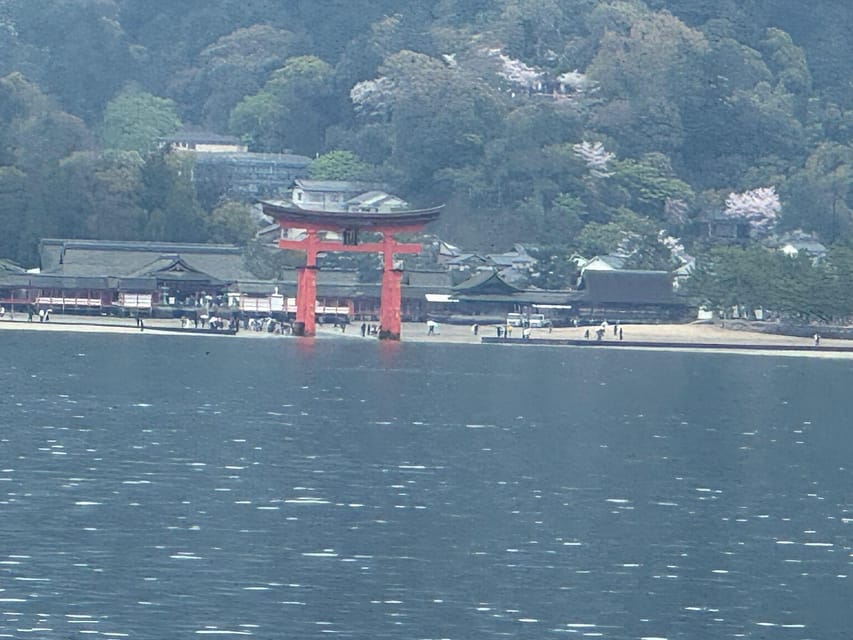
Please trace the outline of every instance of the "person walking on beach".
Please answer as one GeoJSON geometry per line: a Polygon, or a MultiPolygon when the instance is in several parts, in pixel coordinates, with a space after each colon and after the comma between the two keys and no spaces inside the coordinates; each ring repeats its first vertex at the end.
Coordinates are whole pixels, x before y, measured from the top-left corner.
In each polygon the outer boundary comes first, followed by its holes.
{"type": "Polygon", "coordinates": [[[502,326],[498,325],[496,328],[497,336],[498,338],[502,338],[503,334],[503,331],[502,326]]]}
{"type": "Polygon", "coordinates": [[[620,341],[624,340],[623,339],[623,331],[622,327],[619,327],[618,336],[620,341]]]}
{"type": "Polygon", "coordinates": [[[819,346],[820,344],[820,335],[817,333],[815,333],[814,336],[814,346],[819,346]]]}

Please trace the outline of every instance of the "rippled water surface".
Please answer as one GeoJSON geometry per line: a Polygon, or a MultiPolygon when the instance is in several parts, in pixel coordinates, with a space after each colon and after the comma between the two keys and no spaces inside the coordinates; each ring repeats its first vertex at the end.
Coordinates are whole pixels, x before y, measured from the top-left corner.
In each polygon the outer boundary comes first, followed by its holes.
{"type": "Polygon", "coordinates": [[[853,490],[851,432],[853,363],[839,360],[475,345],[387,344],[345,339],[315,341],[59,334],[1,333],[0,460],[0,637],[63,639],[85,637],[167,639],[203,637],[429,639],[592,637],[617,639],[780,638],[844,638],[853,624],[853,490]]]}

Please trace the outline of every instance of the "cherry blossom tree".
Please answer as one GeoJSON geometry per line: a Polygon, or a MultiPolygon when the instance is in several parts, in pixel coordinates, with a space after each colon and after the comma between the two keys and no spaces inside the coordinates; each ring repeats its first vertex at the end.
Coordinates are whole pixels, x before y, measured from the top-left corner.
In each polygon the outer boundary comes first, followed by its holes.
{"type": "Polygon", "coordinates": [[[571,92],[580,94],[594,91],[598,88],[596,83],[591,80],[586,74],[582,73],[577,70],[569,71],[557,76],[557,81],[560,86],[561,93],[567,93],[571,92]]]}
{"type": "Polygon", "coordinates": [[[380,77],[375,79],[362,81],[353,86],[350,92],[350,98],[354,106],[355,111],[361,115],[368,117],[376,117],[382,120],[386,120],[390,114],[395,84],[390,78],[380,77]]]}
{"type": "Polygon", "coordinates": [[[741,193],[730,193],[726,200],[726,206],[724,213],[725,217],[740,219],[747,221],[755,234],[761,236],[766,235],[776,226],[781,209],[781,203],[774,186],[751,189],[741,193]]]}
{"type": "Polygon", "coordinates": [[[615,154],[606,151],[602,143],[598,142],[593,143],[588,141],[583,141],[573,146],[574,153],[585,162],[591,174],[595,177],[604,178],[609,177],[613,174],[609,171],[608,164],[615,158],[615,154]]]}
{"type": "Polygon", "coordinates": [[[521,61],[501,53],[497,55],[501,63],[498,73],[500,76],[513,83],[532,89],[538,89],[541,85],[543,74],[521,61]]]}

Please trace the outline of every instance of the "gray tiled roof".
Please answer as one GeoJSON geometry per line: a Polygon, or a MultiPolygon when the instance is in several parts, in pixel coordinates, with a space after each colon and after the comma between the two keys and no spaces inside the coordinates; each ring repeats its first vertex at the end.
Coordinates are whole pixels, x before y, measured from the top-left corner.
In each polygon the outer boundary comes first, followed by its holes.
{"type": "Polygon", "coordinates": [[[11,274],[0,279],[0,285],[22,288],[63,289],[77,289],[81,290],[90,289],[94,290],[115,288],[118,283],[118,279],[106,277],[95,277],[73,276],[58,274],[11,274]]]}
{"type": "Polygon", "coordinates": [[[495,271],[485,271],[477,274],[465,281],[453,287],[454,292],[474,295],[487,293],[492,294],[514,294],[522,290],[508,283],[495,271]]]}
{"type": "Polygon", "coordinates": [[[520,305],[545,304],[554,304],[565,305],[573,302],[580,297],[576,292],[562,291],[520,290],[514,293],[485,293],[479,294],[457,292],[452,296],[459,301],[468,302],[491,303],[504,303],[520,305]]]}
{"type": "Polygon", "coordinates": [[[182,142],[198,144],[241,144],[242,142],[239,138],[232,136],[203,131],[180,131],[170,136],[166,136],[159,139],[161,142],[174,143],[182,142]]]}
{"type": "Polygon", "coordinates": [[[151,242],[126,242],[75,240],[42,240],[43,272],[79,276],[116,276],[121,277],[147,275],[139,272],[159,260],[168,261],[179,257],[193,269],[223,281],[231,281],[241,279],[257,279],[245,265],[241,249],[232,245],[219,245],[151,242]]]}
{"type": "Polygon", "coordinates": [[[625,262],[625,257],[609,254],[605,255],[598,255],[589,260],[582,268],[586,271],[587,265],[597,260],[609,266],[614,269],[621,269],[625,262]]]}
{"type": "MultiPolygon", "coordinates": [[[[157,286],[157,281],[170,278],[197,280],[212,279],[212,284],[227,285],[228,290],[261,295],[272,294],[277,287],[280,294],[292,297],[296,294],[297,270],[288,268],[277,280],[262,280],[247,270],[240,248],[229,245],[208,245],[153,242],[123,242],[56,239],[42,240],[42,256],[53,268],[40,274],[16,273],[0,273],[0,284],[19,288],[110,289],[125,291],[151,291],[157,286]]],[[[323,298],[371,298],[380,299],[381,282],[360,282],[357,270],[321,269],[317,275],[317,296],[323,298]]],[[[450,293],[450,273],[443,271],[406,271],[403,276],[402,298],[423,300],[424,293],[450,293]]]]}
{"type": "Polygon", "coordinates": [[[404,286],[427,288],[436,293],[449,293],[452,284],[450,274],[445,271],[406,271],[403,276],[404,286]]]}
{"type": "Polygon", "coordinates": [[[368,200],[374,199],[376,198],[385,199],[393,196],[383,191],[377,190],[370,190],[350,199],[346,204],[360,204],[368,200]]]}
{"type": "Polygon", "coordinates": [[[351,286],[359,284],[358,273],[352,270],[325,270],[319,269],[317,278],[318,286],[323,285],[338,285],[351,286]]]}
{"type": "Polygon", "coordinates": [[[677,303],[674,297],[671,273],[664,271],[621,270],[606,270],[602,271],[591,270],[584,272],[582,286],[585,292],[585,299],[591,302],[627,304],[673,304],[677,303]]]}
{"type": "Polygon", "coordinates": [[[475,253],[463,253],[447,261],[447,265],[463,265],[469,263],[474,263],[485,264],[488,262],[487,258],[475,253]]]}
{"type": "Polygon", "coordinates": [[[295,168],[304,168],[312,163],[309,157],[296,154],[281,154],[246,152],[197,152],[195,155],[196,163],[225,164],[246,165],[276,167],[283,166],[295,168]]]}
{"type": "Polygon", "coordinates": [[[295,181],[297,185],[306,191],[320,191],[337,193],[342,192],[362,193],[373,188],[374,184],[354,181],[320,180],[301,179],[295,181]]]}
{"type": "Polygon", "coordinates": [[[0,274],[17,273],[25,273],[26,271],[24,268],[9,260],[5,259],[0,259],[0,274]]]}

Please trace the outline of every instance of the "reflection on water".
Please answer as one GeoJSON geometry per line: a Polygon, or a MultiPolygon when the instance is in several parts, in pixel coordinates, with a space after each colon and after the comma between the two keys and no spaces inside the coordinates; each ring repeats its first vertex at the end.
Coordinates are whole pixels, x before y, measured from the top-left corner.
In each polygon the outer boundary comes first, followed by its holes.
{"type": "Polygon", "coordinates": [[[402,344],[324,340],[247,341],[155,336],[130,341],[120,336],[34,334],[5,341],[0,445],[0,637],[65,638],[83,636],[165,638],[204,636],[398,638],[545,637],[652,638],[841,638],[852,621],[848,606],[851,564],[850,439],[846,424],[851,373],[843,362],[724,355],[402,344]]]}

